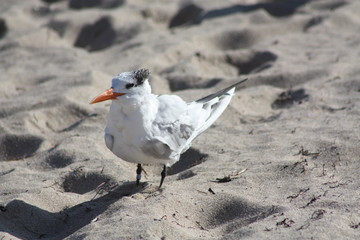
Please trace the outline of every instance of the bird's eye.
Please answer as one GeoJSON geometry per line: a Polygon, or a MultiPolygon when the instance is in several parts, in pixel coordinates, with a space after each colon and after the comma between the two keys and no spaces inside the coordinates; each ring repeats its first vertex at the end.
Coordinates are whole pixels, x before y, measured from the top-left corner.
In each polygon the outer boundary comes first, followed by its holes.
{"type": "Polygon", "coordinates": [[[125,88],[126,86],[126,89],[128,89],[134,86],[134,84],[133,83],[130,83],[126,84],[125,88]]]}

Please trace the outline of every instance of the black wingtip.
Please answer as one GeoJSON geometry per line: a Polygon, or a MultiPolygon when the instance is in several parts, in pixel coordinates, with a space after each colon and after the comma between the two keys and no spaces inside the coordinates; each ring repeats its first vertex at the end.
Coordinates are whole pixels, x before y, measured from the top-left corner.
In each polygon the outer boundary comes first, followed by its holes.
{"type": "MultiPolygon", "coordinates": [[[[237,87],[239,85],[245,82],[248,80],[248,78],[246,78],[232,85],[232,86],[237,87]]],[[[232,87],[230,86],[230,87],[232,87]]],[[[231,88],[230,89],[231,89],[231,88]]]]}
{"type": "Polygon", "coordinates": [[[223,95],[229,91],[229,90],[238,86],[248,80],[248,78],[246,78],[230,86],[215,93],[209,95],[200,99],[196,100],[196,102],[205,102],[210,100],[216,97],[223,95]]]}

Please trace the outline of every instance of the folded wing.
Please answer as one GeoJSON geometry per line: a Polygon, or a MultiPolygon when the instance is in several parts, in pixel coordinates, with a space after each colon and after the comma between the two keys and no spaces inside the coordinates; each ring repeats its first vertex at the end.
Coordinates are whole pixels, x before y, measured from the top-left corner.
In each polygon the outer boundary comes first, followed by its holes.
{"type": "Polygon", "coordinates": [[[248,79],[245,79],[222,90],[190,103],[185,103],[183,100],[176,96],[163,95],[158,97],[159,105],[159,110],[156,118],[153,124],[152,138],[148,140],[148,143],[145,148],[147,153],[154,157],[161,158],[178,159],[181,153],[185,152],[191,145],[192,141],[204,131],[211,126],[227,107],[234,93],[236,87],[248,79]]]}

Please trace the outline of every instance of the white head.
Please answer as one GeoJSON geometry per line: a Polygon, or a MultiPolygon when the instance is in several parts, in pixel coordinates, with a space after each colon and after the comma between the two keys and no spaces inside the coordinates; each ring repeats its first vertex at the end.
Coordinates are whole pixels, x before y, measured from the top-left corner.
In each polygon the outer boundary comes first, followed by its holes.
{"type": "Polygon", "coordinates": [[[107,90],[98,96],[90,102],[91,104],[108,100],[115,100],[119,99],[124,95],[132,95],[139,94],[143,95],[151,93],[151,88],[148,81],[149,75],[150,74],[148,69],[141,69],[129,72],[125,72],[118,75],[112,79],[112,83],[111,88],[107,90]]]}

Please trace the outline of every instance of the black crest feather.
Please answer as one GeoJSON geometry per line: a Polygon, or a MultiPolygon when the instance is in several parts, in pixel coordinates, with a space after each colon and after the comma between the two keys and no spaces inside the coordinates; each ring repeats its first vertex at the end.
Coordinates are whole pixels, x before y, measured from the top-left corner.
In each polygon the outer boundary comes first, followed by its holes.
{"type": "Polygon", "coordinates": [[[135,74],[135,78],[137,82],[138,83],[135,85],[140,85],[148,78],[150,73],[148,69],[140,69],[134,72],[135,74]]]}

